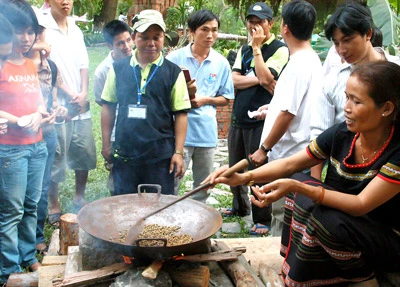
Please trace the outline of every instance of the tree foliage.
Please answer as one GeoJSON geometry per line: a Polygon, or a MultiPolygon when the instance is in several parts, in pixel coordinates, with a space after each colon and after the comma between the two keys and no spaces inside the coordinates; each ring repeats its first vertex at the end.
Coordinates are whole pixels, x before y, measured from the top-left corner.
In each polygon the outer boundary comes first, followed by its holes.
{"type": "Polygon", "coordinates": [[[397,49],[393,48],[399,44],[400,24],[398,15],[393,11],[398,9],[398,7],[391,7],[389,2],[385,0],[368,0],[368,6],[370,7],[373,17],[375,25],[382,31],[383,37],[383,46],[388,48],[391,54],[395,54],[397,49]]]}
{"type": "Polygon", "coordinates": [[[397,15],[399,15],[400,13],[400,0],[389,0],[390,5],[395,9],[397,15]]]}
{"type": "MultiPolygon", "coordinates": [[[[72,14],[74,15],[81,16],[87,13],[87,19],[93,19],[94,16],[100,14],[101,9],[103,5],[103,1],[109,1],[107,0],[74,0],[74,2],[72,14]]],[[[27,0],[28,3],[32,5],[37,7],[41,7],[45,1],[43,0],[27,0]]]]}
{"type": "Polygon", "coordinates": [[[87,13],[87,19],[93,19],[95,15],[101,14],[100,13],[101,9],[103,6],[103,1],[109,1],[107,0],[74,0],[73,13],[74,15],[81,16],[87,13]]]}

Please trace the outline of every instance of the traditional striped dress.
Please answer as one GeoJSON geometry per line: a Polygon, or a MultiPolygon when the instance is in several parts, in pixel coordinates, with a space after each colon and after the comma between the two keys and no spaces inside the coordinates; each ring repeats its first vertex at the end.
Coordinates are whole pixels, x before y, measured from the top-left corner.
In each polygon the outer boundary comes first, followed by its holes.
{"type": "MultiPolygon", "coordinates": [[[[312,200],[300,194],[293,193],[286,196],[284,226],[282,237],[281,253],[285,258],[283,265],[283,275],[286,286],[324,286],[328,285],[345,286],[351,282],[360,282],[375,277],[376,272],[383,270],[387,272],[400,270],[400,221],[396,215],[400,205],[400,193],[389,201],[364,216],[354,217],[334,209],[314,204],[312,200]]],[[[293,178],[311,185],[323,185],[328,188],[351,194],[359,194],[375,176],[389,182],[400,184],[400,132],[394,128],[384,146],[371,161],[365,164],[354,164],[354,147],[358,134],[348,131],[346,124],[342,123],[334,126],[323,133],[307,147],[307,151],[311,157],[323,160],[328,160],[328,168],[325,183],[323,184],[305,174],[295,174],[293,178]]]]}

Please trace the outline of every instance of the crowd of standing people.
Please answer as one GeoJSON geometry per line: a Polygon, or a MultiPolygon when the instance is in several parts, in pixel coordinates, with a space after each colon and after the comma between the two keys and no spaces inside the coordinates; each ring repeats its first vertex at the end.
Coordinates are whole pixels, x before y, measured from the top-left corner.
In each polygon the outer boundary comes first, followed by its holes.
{"type": "MultiPolygon", "coordinates": [[[[375,283],[378,271],[399,271],[400,247],[400,227],[394,213],[400,201],[400,148],[399,144],[400,72],[399,59],[388,55],[379,45],[371,43],[380,37],[368,8],[354,1],[341,5],[329,19],[325,27],[326,35],[335,45],[323,67],[310,42],[316,19],[316,9],[307,1],[295,0],[283,5],[280,27],[281,41],[271,31],[274,21],[273,11],[265,2],[257,2],[250,6],[246,18],[247,28],[252,40],[239,49],[232,70],[225,57],[212,48],[217,38],[221,19],[206,8],[192,13],[188,20],[190,39],[188,45],[165,56],[163,50],[166,28],[162,14],[154,10],[144,10],[135,15],[128,26],[124,17],[104,25],[103,35],[110,52],[96,69],[94,76],[94,99],[101,107],[102,155],[110,172],[107,184],[112,196],[137,192],[138,184],[159,184],[163,194],[177,195],[181,179],[191,161],[195,188],[207,178],[213,183],[230,184],[233,195],[232,207],[222,211],[222,216],[245,216],[251,214],[255,225],[250,229],[250,234],[282,236],[281,254],[285,258],[282,271],[286,286],[318,286],[375,283]],[[218,137],[216,115],[218,106],[224,106],[234,99],[228,142],[230,166],[247,157],[251,163],[248,169],[227,178],[217,177],[228,167],[223,167],[212,173],[218,137]]],[[[61,213],[57,187],[65,180],[67,167],[75,172],[74,208],[76,212],[86,204],[85,192],[89,171],[96,168],[96,152],[88,97],[89,61],[82,33],[70,16],[74,0],[46,0],[47,10],[34,9],[24,0],[0,0],[0,284],[6,283],[10,274],[21,272],[24,267],[34,271],[40,266],[35,254],[47,250],[43,233],[46,217],[50,225],[59,225],[61,213]]],[[[205,203],[209,193],[203,191],[192,198],[205,203]]]]}

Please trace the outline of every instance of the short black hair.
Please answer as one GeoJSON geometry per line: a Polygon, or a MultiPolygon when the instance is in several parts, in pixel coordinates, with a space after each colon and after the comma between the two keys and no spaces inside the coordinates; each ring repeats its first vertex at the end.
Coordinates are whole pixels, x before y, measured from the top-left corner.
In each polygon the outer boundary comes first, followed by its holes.
{"type": "Polygon", "coordinates": [[[38,34],[39,24],[35,13],[30,4],[24,0],[0,0],[0,10],[3,15],[12,25],[15,32],[22,30],[25,30],[31,26],[36,35],[38,34]]]}
{"type": "Polygon", "coordinates": [[[371,40],[370,40],[373,47],[382,47],[383,43],[383,36],[382,32],[377,26],[373,26],[372,31],[372,35],[371,40]]]}
{"type": "Polygon", "coordinates": [[[328,39],[332,41],[333,34],[335,29],[339,29],[344,35],[349,36],[355,33],[359,33],[363,36],[370,32],[374,25],[370,9],[367,7],[356,2],[352,2],[341,5],[328,20],[325,26],[325,34],[328,39]]]}
{"type": "Polygon", "coordinates": [[[127,32],[131,35],[131,29],[127,23],[117,20],[112,20],[105,25],[102,30],[104,39],[106,42],[112,45],[115,37],[116,36],[122,33],[127,32]]]}
{"type": "Polygon", "coordinates": [[[311,38],[316,19],[316,10],[309,2],[301,0],[297,0],[286,3],[282,10],[282,19],[284,24],[288,26],[290,30],[294,37],[300,40],[308,40],[311,38]]]}
{"type": "Polygon", "coordinates": [[[216,15],[212,12],[206,9],[201,9],[191,14],[188,20],[188,26],[190,30],[190,31],[195,32],[197,28],[201,26],[205,23],[209,21],[216,20],[218,24],[218,29],[220,26],[220,21],[217,15],[216,15]]]}
{"type": "Polygon", "coordinates": [[[14,36],[14,31],[12,26],[8,20],[1,14],[0,15],[0,44],[9,44],[7,43],[13,42],[14,36]]]}

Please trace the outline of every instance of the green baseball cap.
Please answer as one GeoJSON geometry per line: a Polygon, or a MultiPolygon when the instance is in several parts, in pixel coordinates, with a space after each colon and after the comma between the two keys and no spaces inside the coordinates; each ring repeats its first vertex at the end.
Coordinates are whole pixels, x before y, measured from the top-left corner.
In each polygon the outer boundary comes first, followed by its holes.
{"type": "Polygon", "coordinates": [[[162,14],[158,11],[148,9],[150,10],[144,10],[135,15],[134,19],[131,21],[135,24],[133,24],[133,30],[142,33],[146,31],[151,25],[158,25],[165,33],[166,29],[166,26],[164,22],[162,14]]]}

